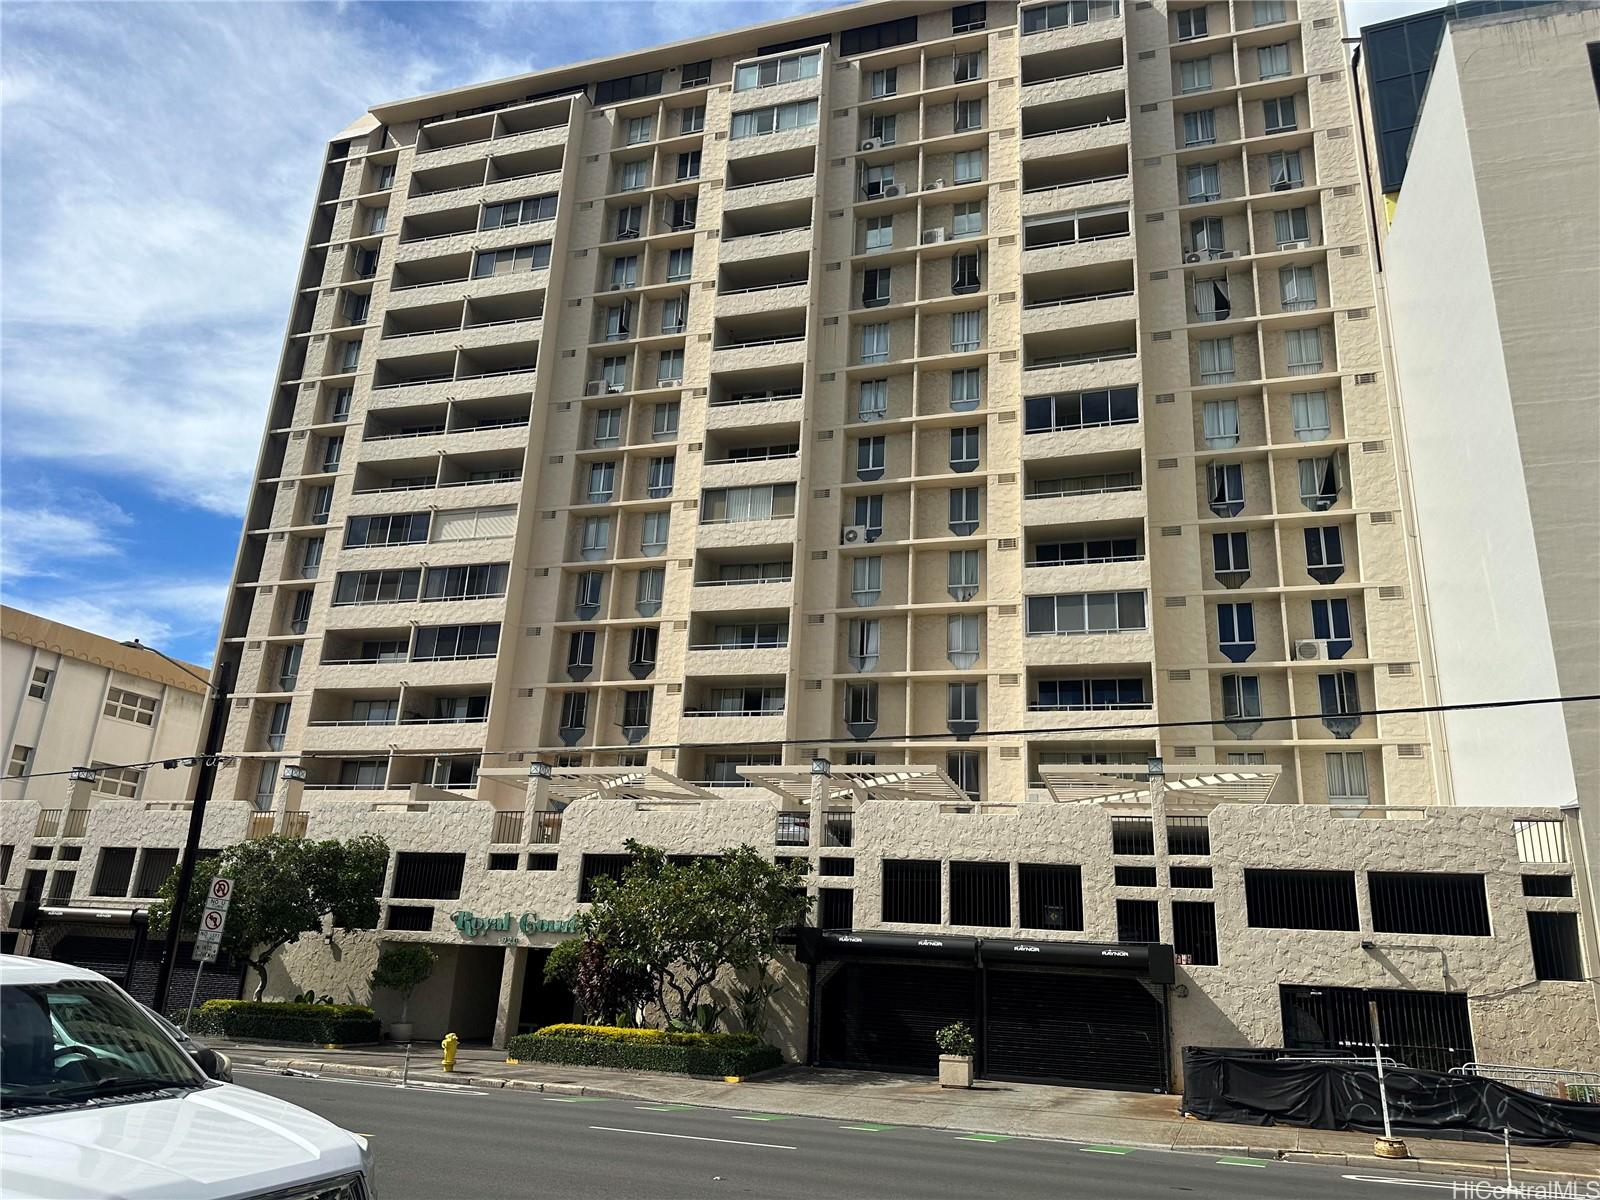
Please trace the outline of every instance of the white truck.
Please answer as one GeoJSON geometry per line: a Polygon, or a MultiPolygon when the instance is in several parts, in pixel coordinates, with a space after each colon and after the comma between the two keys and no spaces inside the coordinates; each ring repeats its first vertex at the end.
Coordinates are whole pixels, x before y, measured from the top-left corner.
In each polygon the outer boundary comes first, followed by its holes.
{"type": "Polygon", "coordinates": [[[121,988],[95,972],[46,960],[0,955],[0,1200],[372,1200],[370,1153],[366,1140],[286,1101],[207,1076],[207,1070],[226,1075],[226,1060],[201,1047],[192,1056],[121,988]]]}

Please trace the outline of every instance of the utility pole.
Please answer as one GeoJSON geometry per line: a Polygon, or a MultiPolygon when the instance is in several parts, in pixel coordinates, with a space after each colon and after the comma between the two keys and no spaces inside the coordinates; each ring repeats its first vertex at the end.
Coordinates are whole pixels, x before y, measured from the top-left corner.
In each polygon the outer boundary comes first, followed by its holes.
{"type": "Polygon", "coordinates": [[[166,654],[135,639],[122,645],[149,651],[206,685],[211,706],[201,751],[186,840],[180,860],[178,880],[164,940],[163,950],[150,1007],[165,1015],[172,977],[176,964],[187,898],[192,885],[202,835],[205,812],[212,793],[225,725],[228,688],[228,669],[225,664],[217,669],[214,682],[203,678],[166,654]]]}

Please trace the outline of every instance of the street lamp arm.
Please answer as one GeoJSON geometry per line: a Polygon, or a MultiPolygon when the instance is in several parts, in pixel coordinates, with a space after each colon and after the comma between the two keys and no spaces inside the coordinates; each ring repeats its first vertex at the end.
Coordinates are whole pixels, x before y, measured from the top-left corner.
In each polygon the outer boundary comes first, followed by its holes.
{"type": "Polygon", "coordinates": [[[154,654],[206,687],[208,694],[214,698],[217,694],[215,686],[211,680],[198,674],[190,669],[184,664],[156,648],[143,643],[137,639],[130,639],[119,643],[125,647],[143,650],[154,654]]]}

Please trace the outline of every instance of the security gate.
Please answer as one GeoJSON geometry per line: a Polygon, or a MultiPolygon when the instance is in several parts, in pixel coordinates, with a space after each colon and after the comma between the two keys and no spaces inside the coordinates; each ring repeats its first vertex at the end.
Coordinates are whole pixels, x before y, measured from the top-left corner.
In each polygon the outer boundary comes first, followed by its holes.
{"type": "MultiPolygon", "coordinates": [[[[128,991],[135,999],[147,1004],[153,999],[164,942],[147,937],[143,921],[113,922],[89,919],[79,920],[41,913],[30,950],[30,956],[76,965],[101,973],[128,991]]],[[[239,999],[244,965],[222,956],[201,974],[196,1004],[212,999],[239,999]]],[[[180,942],[169,991],[168,1011],[187,1006],[195,980],[191,939],[180,942]]]]}
{"type": "Polygon", "coordinates": [[[825,965],[819,979],[820,1015],[817,1059],[823,1065],[932,1075],[937,1070],[938,1052],[934,1037],[936,1030],[959,1020],[975,1026],[976,972],[973,964],[906,961],[844,961],[825,965]]]}
{"type": "Polygon", "coordinates": [[[1385,1056],[1411,1067],[1444,1072],[1475,1059],[1467,1002],[1464,994],[1373,989],[1281,985],[1280,989],[1285,1049],[1320,1050],[1369,1058],[1373,1051],[1368,1001],[1377,1003],[1379,1034],[1385,1056]]]}
{"type": "Polygon", "coordinates": [[[991,966],[986,969],[982,1075],[990,1079],[1045,1082],[1113,1090],[1164,1092],[1168,1087],[1166,1016],[1164,1003],[1139,979],[1042,968],[991,966]]]}

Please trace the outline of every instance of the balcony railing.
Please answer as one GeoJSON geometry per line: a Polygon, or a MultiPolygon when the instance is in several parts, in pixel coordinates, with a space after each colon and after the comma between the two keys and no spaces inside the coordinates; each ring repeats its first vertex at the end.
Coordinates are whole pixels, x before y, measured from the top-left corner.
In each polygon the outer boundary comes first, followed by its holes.
{"type": "Polygon", "coordinates": [[[89,810],[84,807],[66,810],[63,832],[63,836],[69,838],[83,838],[86,834],[89,814],[89,810]]]}
{"type": "Polygon", "coordinates": [[[271,836],[275,833],[277,813],[272,810],[251,812],[246,835],[248,840],[253,840],[271,836]]]}
{"type": "Polygon", "coordinates": [[[504,810],[495,812],[493,816],[490,841],[494,844],[521,844],[522,839],[525,810],[504,810]]]}
{"type": "Polygon", "coordinates": [[[541,845],[559,845],[562,823],[562,813],[547,811],[538,811],[533,814],[534,819],[529,833],[529,843],[541,845]]]}
{"type": "Polygon", "coordinates": [[[62,809],[49,809],[39,811],[35,829],[35,836],[42,838],[57,836],[60,829],[63,813],[62,809]]]}
{"type": "Polygon", "coordinates": [[[810,814],[805,812],[795,813],[781,812],[776,815],[775,844],[779,846],[808,846],[810,839],[810,814]]]}
{"type": "Polygon", "coordinates": [[[853,845],[853,810],[827,810],[824,814],[823,839],[823,847],[849,847],[853,845]]]}

